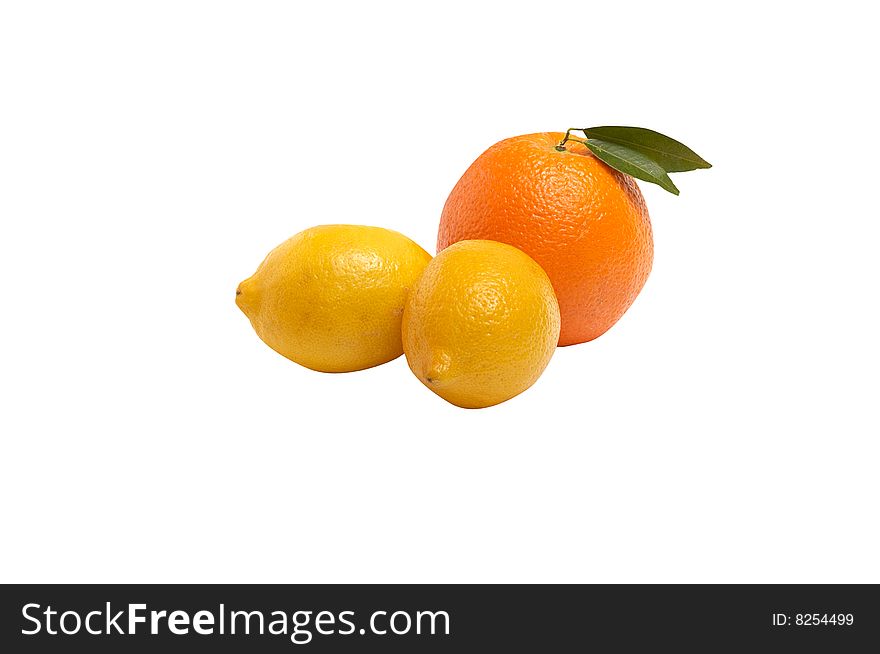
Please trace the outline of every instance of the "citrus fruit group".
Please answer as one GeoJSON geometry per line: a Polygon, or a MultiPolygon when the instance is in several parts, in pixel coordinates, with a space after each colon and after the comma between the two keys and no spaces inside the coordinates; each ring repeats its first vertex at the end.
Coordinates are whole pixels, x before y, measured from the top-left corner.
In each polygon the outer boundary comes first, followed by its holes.
{"type": "Polygon", "coordinates": [[[538,379],[550,360],[559,338],[560,320],[558,304],[548,276],[535,261],[518,249],[506,244],[484,240],[465,240],[445,249],[430,262],[410,293],[404,313],[402,327],[403,345],[409,367],[422,383],[442,398],[460,407],[479,408],[500,403],[526,390],[538,379]]]}
{"type": "Polygon", "coordinates": [[[236,302],[249,319],[259,337],[274,350],[305,367],[324,372],[346,372],[372,367],[389,361],[402,354],[401,321],[407,294],[431,259],[430,255],[410,239],[397,232],[377,227],[346,225],[324,225],[300,232],[271,251],[253,276],[242,282],[237,289],[236,302]]]}
{"type": "Polygon", "coordinates": [[[517,246],[541,265],[551,280],[558,299],[562,321],[559,345],[570,345],[595,339],[613,326],[635,300],[651,270],[653,258],[652,229],[644,200],[635,180],[600,161],[581,143],[568,142],[562,151],[557,150],[563,133],[540,133],[506,139],[489,148],[467,170],[450,193],[442,213],[437,245],[438,252],[459,241],[470,239],[489,239],[517,246]]]}

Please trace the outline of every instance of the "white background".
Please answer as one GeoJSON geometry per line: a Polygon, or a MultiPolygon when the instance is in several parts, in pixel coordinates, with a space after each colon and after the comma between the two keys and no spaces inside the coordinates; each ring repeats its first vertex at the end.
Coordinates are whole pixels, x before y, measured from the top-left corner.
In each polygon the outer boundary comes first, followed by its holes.
{"type": "Polygon", "coordinates": [[[434,4],[365,2],[8,2],[0,10],[0,213],[2,441],[0,575],[2,581],[179,582],[880,582],[878,515],[878,267],[876,37],[864,3],[712,3],[448,2],[434,4]],[[275,244],[311,225],[341,221],[402,230],[433,253],[438,217],[448,192],[476,155],[502,137],[604,123],[647,126],[686,142],[716,167],[676,176],[680,198],[642,183],[655,228],[655,270],[634,306],[611,332],[589,344],[560,349],[534,388],[500,407],[470,412],[444,403],[412,377],[403,359],[365,372],[330,376],[302,369],[262,345],[234,303],[234,290],[275,244]]]}

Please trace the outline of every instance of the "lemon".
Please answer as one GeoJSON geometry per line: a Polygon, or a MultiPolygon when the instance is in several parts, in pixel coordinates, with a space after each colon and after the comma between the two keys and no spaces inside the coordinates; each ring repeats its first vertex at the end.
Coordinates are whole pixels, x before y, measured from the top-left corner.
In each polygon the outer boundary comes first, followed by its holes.
{"type": "Polygon", "coordinates": [[[510,245],[484,240],[464,240],[440,252],[429,264],[409,295],[403,317],[403,345],[409,367],[422,383],[445,400],[463,408],[481,408],[501,403],[528,389],[541,375],[556,348],[560,331],[560,315],[557,300],[549,279],[541,267],[525,253],[510,245]]]}
{"type": "Polygon", "coordinates": [[[259,337],[274,350],[301,365],[322,372],[347,372],[373,367],[402,355],[401,320],[407,294],[432,257],[420,247],[401,233],[377,227],[346,225],[323,225],[301,232],[272,250],[254,274],[239,285],[235,302],[247,316],[259,337]]]}

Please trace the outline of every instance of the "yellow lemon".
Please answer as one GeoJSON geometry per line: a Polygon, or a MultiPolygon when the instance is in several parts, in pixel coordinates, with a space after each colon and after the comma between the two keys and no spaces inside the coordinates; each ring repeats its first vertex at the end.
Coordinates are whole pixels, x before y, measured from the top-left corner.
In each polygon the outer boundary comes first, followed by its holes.
{"type": "Polygon", "coordinates": [[[401,320],[407,294],[432,257],[414,242],[398,232],[376,227],[347,225],[323,225],[303,231],[272,250],[253,276],[242,282],[237,289],[236,303],[246,315],[260,338],[280,354],[306,367],[323,372],[347,372],[371,367],[390,361],[402,354],[401,320]]]}
{"type": "Polygon", "coordinates": [[[428,388],[451,403],[464,408],[482,408],[503,402],[528,389],[541,375],[556,348],[560,331],[560,311],[550,280],[542,268],[526,254],[512,246],[488,240],[464,240],[446,248],[431,261],[409,295],[403,317],[403,345],[409,367],[428,388]]]}

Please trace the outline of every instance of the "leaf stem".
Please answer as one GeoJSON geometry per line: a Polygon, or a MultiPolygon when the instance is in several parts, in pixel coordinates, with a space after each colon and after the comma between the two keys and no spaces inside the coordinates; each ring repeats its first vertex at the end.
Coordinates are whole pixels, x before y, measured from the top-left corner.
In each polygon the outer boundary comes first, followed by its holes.
{"type": "Polygon", "coordinates": [[[584,132],[584,128],[569,128],[566,132],[564,137],[560,143],[555,147],[556,150],[561,152],[566,150],[565,144],[570,141],[580,143],[586,146],[586,140],[573,139],[570,135],[572,131],[579,131],[584,132]]]}

